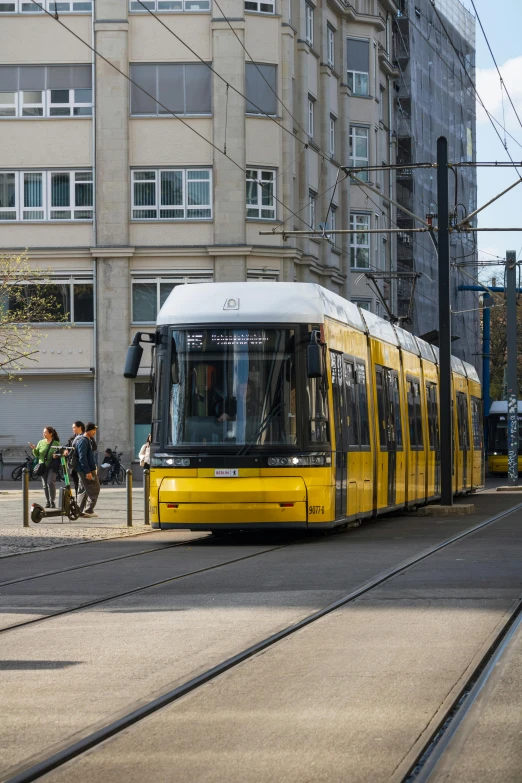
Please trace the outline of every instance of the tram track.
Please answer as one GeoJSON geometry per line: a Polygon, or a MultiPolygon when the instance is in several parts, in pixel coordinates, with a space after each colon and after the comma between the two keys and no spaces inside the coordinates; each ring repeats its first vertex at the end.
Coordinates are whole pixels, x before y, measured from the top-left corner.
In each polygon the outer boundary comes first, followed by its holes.
{"type": "MultiPolygon", "coordinates": [[[[331,603],[248,647],[180,684],[164,690],[158,695],[153,693],[148,700],[145,696],[134,708],[107,721],[102,725],[88,728],[69,739],[26,762],[24,767],[19,767],[1,780],[5,783],[28,783],[56,769],[130,727],[244,662],[315,622],[367,594],[451,545],[474,534],[522,509],[522,502],[489,518],[383,571],[331,603]]],[[[472,678],[480,675],[479,670],[484,669],[508,632],[505,624],[493,644],[489,654],[474,671],[472,678]]],[[[514,623],[522,610],[522,601],[507,623],[514,623]]],[[[417,782],[423,778],[411,778],[417,782]]]]}

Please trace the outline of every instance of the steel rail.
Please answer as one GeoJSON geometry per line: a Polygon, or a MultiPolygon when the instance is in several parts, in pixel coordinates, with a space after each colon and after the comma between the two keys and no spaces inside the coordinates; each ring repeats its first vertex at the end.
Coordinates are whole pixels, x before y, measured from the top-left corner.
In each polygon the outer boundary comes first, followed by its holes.
{"type": "Polygon", "coordinates": [[[283,629],[267,637],[181,684],[168,690],[128,713],[85,735],[69,745],[63,746],[48,756],[44,755],[24,768],[20,765],[7,776],[1,779],[0,783],[29,783],[54,770],[161,709],[167,706],[231,669],[282,640],[362,596],[401,573],[411,568],[449,546],[477,532],[522,508],[522,502],[512,507],[426,550],[379,574],[330,604],[283,629]]]}
{"type": "Polygon", "coordinates": [[[93,600],[71,607],[8,626],[0,629],[0,635],[58,617],[86,609],[144,591],[148,589],[186,578],[250,559],[300,543],[313,540],[308,538],[306,539],[298,539],[294,541],[273,547],[267,548],[261,551],[235,558],[198,569],[162,579],[115,594],[93,600]]]}
{"type": "Polygon", "coordinates": [[[464,722],[513,639],[522,626],[522,599],[512,612],[478,665],[465,684],[411,767],[404,779],[405,783],[428,783],[433,773],[438,771],[439,764],[451,754],[451,744],[453,739],[460,727],[464,722]]]}

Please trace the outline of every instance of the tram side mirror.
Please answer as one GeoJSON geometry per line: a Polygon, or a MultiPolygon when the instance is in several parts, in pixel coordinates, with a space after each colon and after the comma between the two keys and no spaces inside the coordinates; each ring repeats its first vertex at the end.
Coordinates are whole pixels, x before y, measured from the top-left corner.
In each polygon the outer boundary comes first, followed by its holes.
{"type": "Polygon", "coordinates": [[[128,348],[124,371],[124,378],[136,379],[138,373],[143,352],[143,349],[139,343],[139,334],[134,337],[132,345],[128,348]]]}
{"type": "Polygon", "coordinates": [[[316,337],[313,337],[311,342],[307,345],[307,374],[308,378],[319,378],[323,377],[323,355],[321,347],[316,341],[316,337]]]}

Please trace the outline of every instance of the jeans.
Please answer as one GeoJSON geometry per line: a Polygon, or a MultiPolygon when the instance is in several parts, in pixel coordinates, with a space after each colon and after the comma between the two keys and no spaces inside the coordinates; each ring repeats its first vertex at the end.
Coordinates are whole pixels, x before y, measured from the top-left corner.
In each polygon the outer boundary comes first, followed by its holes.
{"type": "Polygon", "coordinates": [[[84,472],[78,471],[80,491],[78,497],[78,504],[81,512],[85,510],[87,514],[93,511],[97,501],[100,491],[100,483],[97,474],[93,472],[92,475],[93,479],[87,479],[84,472]],[[87,508],[85,509],[88,500],[89,502],[87,508]]]}
{"type": "Polygon", "coordinates": [[[48,503],[54,503],[56,496],[56,481],[57,473],[55,469],[51,467],[46,468],[41,478],[47,504],[48,503]]]}

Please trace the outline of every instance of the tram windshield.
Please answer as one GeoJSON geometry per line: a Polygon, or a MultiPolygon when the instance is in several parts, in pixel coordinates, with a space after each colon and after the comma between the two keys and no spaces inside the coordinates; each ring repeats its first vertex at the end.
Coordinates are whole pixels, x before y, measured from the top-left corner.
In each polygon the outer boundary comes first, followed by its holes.
{"type": "Polygon", "coordinates": [[[296,406],[295,334],[293,329],[244,329],[211,328],[209,329],[174,330],[172,334],[172,358],[169,409],[169,441],[171,445],[183,446],[196,445],[208,447],[223,445],[293,445],[297,444],[296,406]]]}
{"type": "MultiPolygon", "coordinates": [[[[508,427],[507,414],[500,415],[496,414],[489,417],[489,453],[507,454],[508,450],[508,427]]],[[[518,453],[522,455],[522,417],[520,414],[518,418],[519,436],[519,448],[518,453]]]]}

